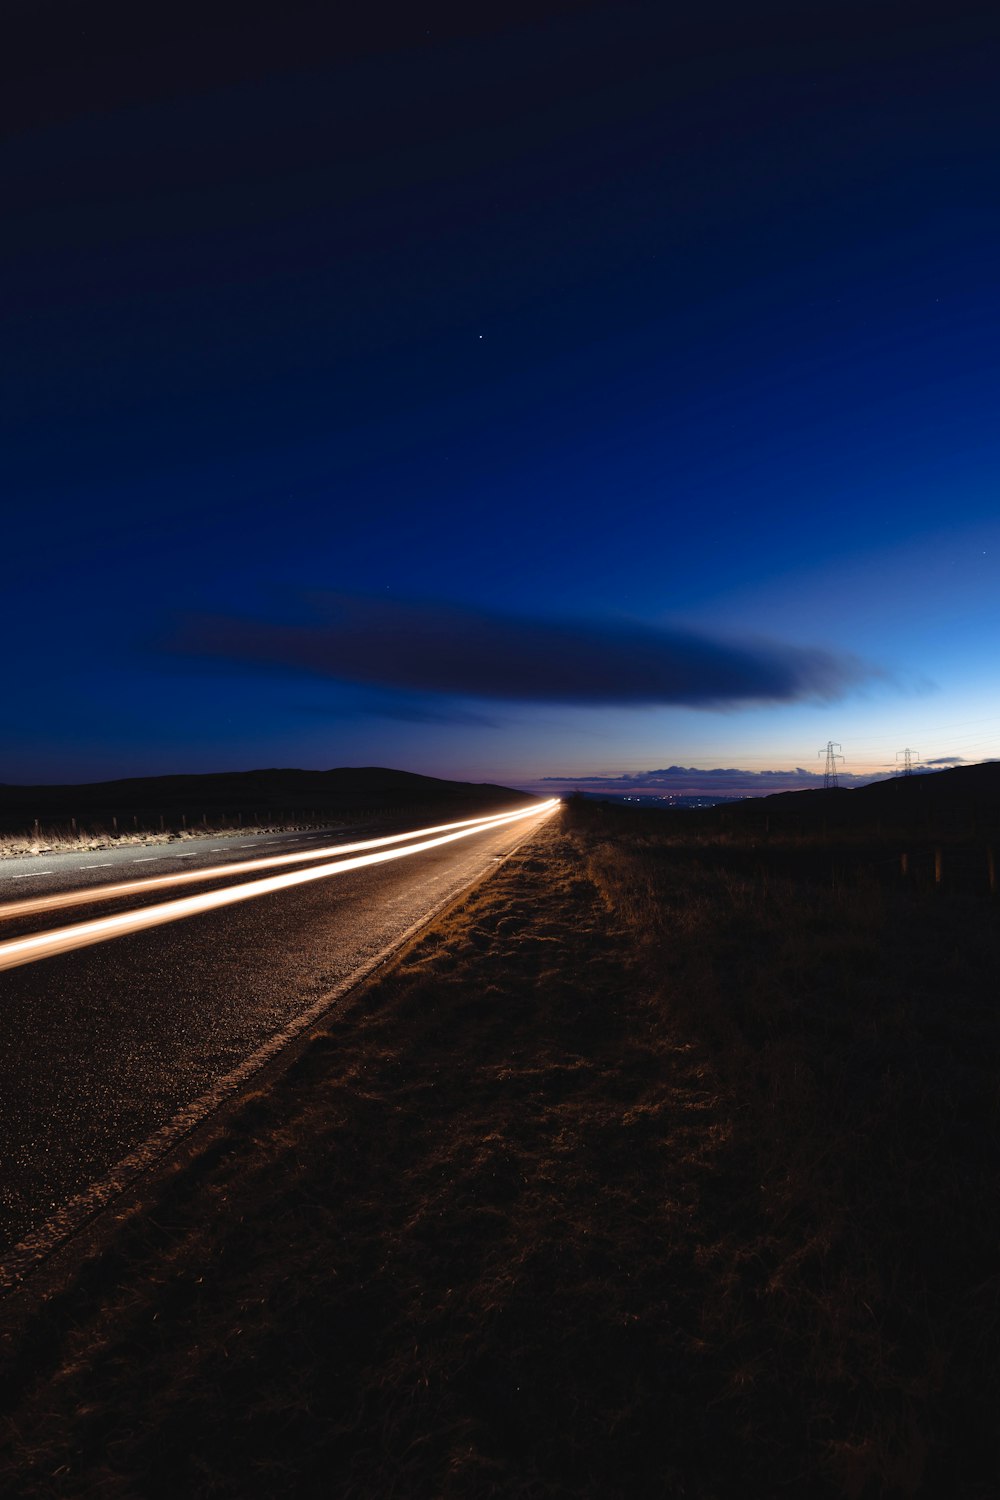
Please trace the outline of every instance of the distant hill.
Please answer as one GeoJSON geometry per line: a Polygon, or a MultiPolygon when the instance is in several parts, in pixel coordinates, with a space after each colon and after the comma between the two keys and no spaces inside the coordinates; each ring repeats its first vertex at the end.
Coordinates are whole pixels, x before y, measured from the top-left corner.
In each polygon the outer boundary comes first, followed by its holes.
{"type": "Polygon", "coordinates": [[[76,785],[0,786],[0,830],[11,832],[29,828],[36,820],[42,825],[67,823],[73,818],[89,826],[110,826],[111,819],[153,827],[163,818],[166,827],[239,817],[246,821],[283,818],[338,817],[363,812],[416,810],[438,806],[475,813],[531,802],[531,795],[498,785],[451,781],[383,767],[344,767],[323,771],[275,769],[129,779],[76,785]]]}
{"type": "Polygon", "coordinates": [[[830,832],[837,830],[874,831],[907,830],[965,837],[1000,831],[1000,762],[988,762],[930,773],[897,777],[850,790],[841,788],[786,792],[706,811],[702,817],[726,822],[729,827],[755,827],[767,820],[771,831],[830,832]]]}

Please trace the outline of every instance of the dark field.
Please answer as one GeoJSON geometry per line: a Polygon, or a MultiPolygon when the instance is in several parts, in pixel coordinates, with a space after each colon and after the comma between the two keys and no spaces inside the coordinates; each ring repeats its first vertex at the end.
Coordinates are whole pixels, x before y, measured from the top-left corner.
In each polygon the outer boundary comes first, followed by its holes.
{"type": "Polygon", "coordinates": [[[998,1493],[1000,1230],[997,1058],[1000,919],[986,876],[985,851],[960,828],[936,884],[933,829],[924,829],[928,864],[901,879],[898,846],[854,831],[806,837],[586,803],[569,808],[323,1030],[287,1071],[211,1132],[38,1295],[8,1302],[4,1344],[6,1435],[0,1490],[21,1496],[610,1497],[985,1497],[998,1493]]]}

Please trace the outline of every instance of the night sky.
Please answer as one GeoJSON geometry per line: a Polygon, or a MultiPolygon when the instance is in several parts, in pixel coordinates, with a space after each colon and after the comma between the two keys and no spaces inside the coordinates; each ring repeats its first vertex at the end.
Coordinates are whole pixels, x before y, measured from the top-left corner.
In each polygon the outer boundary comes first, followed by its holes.
{"type": "Polygon", "coordinates": [[[1000,8],[984,4],[553,4],[386,8],[244,6],[239,12],[31,0],[8,9],[2,296],[3,673],[0,782],[76,781],[168,772],[374,764],[526,787],[588,786],[769,791],[824,769],[816,751],[832,737],[855,776],[888,771],[907,745],[936,765],[1000,755],[1000,268],[1000,8]],[[674,766],[747,774],[685,778],[674,766]]]}

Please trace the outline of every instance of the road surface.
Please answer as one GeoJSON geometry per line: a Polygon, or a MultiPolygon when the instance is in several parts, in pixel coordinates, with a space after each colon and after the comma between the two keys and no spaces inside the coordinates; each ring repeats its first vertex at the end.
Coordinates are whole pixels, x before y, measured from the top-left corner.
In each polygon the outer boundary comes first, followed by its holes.
{"type": "MultiPolygon", "coordinates": [[[[535,811],[516,822],[462,830],[459,838],[378,864],[315,877],[347,862],[349,851],[332,860],[329,834],[257,836],[246,840],[200,840],[157,847],[5,862],[0,868],[0,960],[23,940],[82,929],[109,916],[151,920],[169,904],[203,896],[228,900],[268,881],[299,880],[296,884],[188,917],[30,961],[0,971],[0,1146],[0,1261],[12,1247],[36,1235],[94,1184],[104,1182],[124,1158],[136,1163],[163,1148],[216,1095],[220,1080],[234,1080],[356,979],[418,924],[517,845],[546,813],[535,811]],[[36,910],[84,888],[85,903],[55,910],[36,910]],[[188,872],[195,877],[178,887],[156,883],[188,872]],[[235,864],[240,871],[213,880],[214,869],[235,864]],[[141,881],[139,895],[117,889],[141,881]]],[[[425,836],[376,850],[381,859],[430,840],[425,836]]]]}

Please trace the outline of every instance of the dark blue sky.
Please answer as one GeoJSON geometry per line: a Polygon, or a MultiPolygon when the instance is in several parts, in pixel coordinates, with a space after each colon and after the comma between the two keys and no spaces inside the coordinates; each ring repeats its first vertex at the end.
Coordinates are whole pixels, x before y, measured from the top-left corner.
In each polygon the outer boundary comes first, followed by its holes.
{"type": "Polygon", "coordinates": [[[70,780],[159,771],[373,763],[530,785],[542,776],[632,773],[678,763],[766,770],[807,763],[832,734],[861,771],[891,763],[898,741],[931,756],[1000,754],[997,667],[1000,12],[984,5],[515,5],[463,15],[373,8],[349,23],[325,7],[244,9],[236,27],[204,5],[154,22],[141,8],[40,2],[15,8],[11,130],[4,151],[4,676],[0,781],[70,780]]]}

